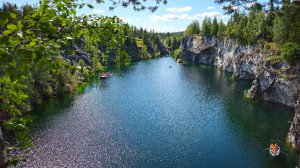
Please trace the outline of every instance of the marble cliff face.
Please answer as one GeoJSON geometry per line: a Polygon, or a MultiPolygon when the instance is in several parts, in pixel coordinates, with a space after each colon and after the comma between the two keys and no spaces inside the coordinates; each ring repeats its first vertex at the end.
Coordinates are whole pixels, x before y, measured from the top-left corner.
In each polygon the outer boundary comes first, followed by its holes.
{"type": "Polygon", "coordinates": [[[278,57],[279,52],[262,46],[242,45],[233,39],[226,39],[220,40],[212,36],[207,36],[203,37],[194,35],[193,37],[187,37],[182,40],[182,47],[183,45],[182,55],[178,58],[184,61],[207,64],[215,66],[228,72],[232,72],[235,78],[252,80],[252,87],[246,92],[246,96],[250,98],[277,103],[280,103],[295,108],[295,116],[290,128],[287,140],[293,146],[299,150],[300,148],[300,67],[299,62],[292,66],[287,63],[278,57]]]}

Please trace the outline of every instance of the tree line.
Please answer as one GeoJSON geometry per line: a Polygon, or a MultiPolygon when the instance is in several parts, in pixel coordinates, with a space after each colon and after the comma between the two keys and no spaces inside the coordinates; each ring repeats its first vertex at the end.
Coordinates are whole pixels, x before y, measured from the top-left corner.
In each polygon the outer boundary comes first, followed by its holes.
{"type": "MultiPolygon", "coordinates": [[[[240,12],[232,9],[233,5],[225,6],[227,13],[231,13],[231,17],[225,25],[222,20],[218,21],[216,17],[212,19],[207,17],[203,19],[201,26],[198,21],[195,21],[190,24],[185,31],[185,36],[196,34],[204,36],[215,36],[220,39],[225,38],[232,38],[237,40],[241,44],[246,44],[250,45],[261,44],[265,42],[274,42],[278,48],[284,51],[282,55],[289,63],[293,63],[299,57],[300,53],[300,5],[296,3],[293,3],[289,0],[283,0],[281,5],[275,7],[276,1],[271,1],[267,10],[263,10],[263,6],[258,3],[253,5],[246,11],[240,12]]],[[[232,1],[232,4],[235,4],[236,1],[232,1]]]]}
{"type": "Polygon", "coordinates": [[[153,30],[148,30],[142,27],[138,28],[135,26],[131,26],[128,32],[126,32],[126,37],[125,45],[127,48],[127,52],[131,55],[134,60],[141,59],[145,59],[154,57],[158,57],[162,55],[165,55],[169,53],[174,53],[174,51],[178,48],[179,48],[181,40],[183,34],[182,32],[174,33],[159,33],[153,30]],[[134,57],[138,55],[138,58],[134,57]]]}

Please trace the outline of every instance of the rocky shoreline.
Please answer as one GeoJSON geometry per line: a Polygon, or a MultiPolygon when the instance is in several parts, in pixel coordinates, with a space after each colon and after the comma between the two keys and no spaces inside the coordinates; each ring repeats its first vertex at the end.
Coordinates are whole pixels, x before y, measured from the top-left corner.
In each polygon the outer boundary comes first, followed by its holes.
{"type": "Polygon", "coordinates": [[[287,63],[280,57],[280,52],[266,45],[242,45],[233,39],[224,39],[220,40],[213,36],[207,36],[203,37],[195,35],[192,37],[187,37],[182,40],[182,44],[183,48],[181,56],[179,57],[182,61],[186,61],[211,65],[226,71],[228,72],[232,72],[234,77],[238,79],[247,79],[253,81],[251,88],[244,94],[249,98],[283,104],[295,108],[295,116],[291,124],[287,138],[287,142],[292,146],[298,150],[300,150],[300,73],[300,63],[296,63],[292,66],[287,63]]]}

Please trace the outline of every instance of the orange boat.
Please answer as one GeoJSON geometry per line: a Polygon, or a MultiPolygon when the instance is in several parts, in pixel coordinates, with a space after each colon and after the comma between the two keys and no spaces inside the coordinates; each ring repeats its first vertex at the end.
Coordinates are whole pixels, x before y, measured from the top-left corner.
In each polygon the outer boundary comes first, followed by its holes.
{"type": "Polygon", "coordinates": [[[274,157],[278,156],[280,153],[280,146],[279,146],[276,144],[271,144],[269,150],[270,154],[274,157]]]}

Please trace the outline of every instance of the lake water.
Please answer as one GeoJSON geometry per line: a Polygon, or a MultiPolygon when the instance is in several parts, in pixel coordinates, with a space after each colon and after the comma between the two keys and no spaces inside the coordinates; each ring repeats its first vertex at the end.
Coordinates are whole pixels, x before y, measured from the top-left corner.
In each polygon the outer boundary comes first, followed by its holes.
{"type": "Polygon", "coordinates": [[[250,81],[233,80],[230,74],[205,65],[183,64],[178,64],[170,57],[164,57],[135,63],[131,65],[117,65],[109,68],[112,73],[110,78],[103,80],[96,78],[91,80],[86,86],[79,88],[76,92],[49,100],[35,110],[32,115],[31,136],[35,145],[30,154],[28,163],[22,163],[20,167],[156,167],[273,167],[294,167],[297,163],[297,154],[288,148],[285,140],[293,114],[292,110],[280,105],[270,103],[247,100],[243,96],[243,91],[250,87],[250,81]],[[277,142],[284,152],[278,158],[272,158],[266,149],[271,142],[277,142]]]}

